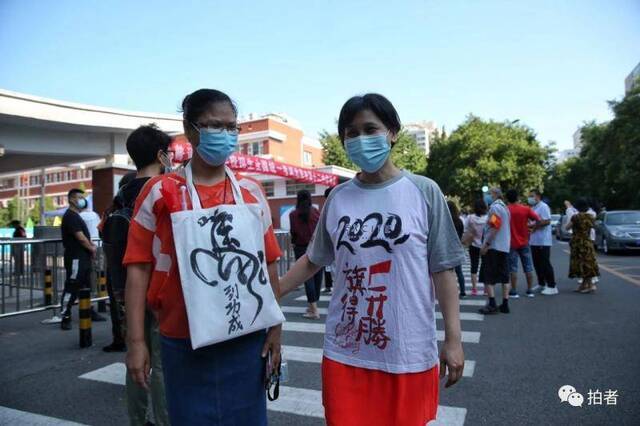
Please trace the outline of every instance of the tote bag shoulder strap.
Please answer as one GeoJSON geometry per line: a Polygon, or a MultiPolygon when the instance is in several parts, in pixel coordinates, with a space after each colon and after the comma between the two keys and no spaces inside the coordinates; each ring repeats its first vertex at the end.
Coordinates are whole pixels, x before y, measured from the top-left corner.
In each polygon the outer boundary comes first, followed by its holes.
{"type": "MultiPolygon", "coordinates": [[[[185,175],[186,185],[192,204],[194,210],[200,210],[202,207],[198,194],[193,182],[193,173],[190,161],[184,169],[185,175]]],[[[232,171],[225,165],[225,172],[231,184],[233,194],[236,205],[244,205],[244,201],[242,195],[239,184],[232,171]]]]}

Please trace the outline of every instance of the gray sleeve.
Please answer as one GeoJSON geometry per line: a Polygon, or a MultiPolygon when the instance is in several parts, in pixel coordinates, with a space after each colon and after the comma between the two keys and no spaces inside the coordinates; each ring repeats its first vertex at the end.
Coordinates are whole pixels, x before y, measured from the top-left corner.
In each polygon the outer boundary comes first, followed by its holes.
{"type": "Polygon", "coordinates": [[[431,273],[435,273],[454,268],[465,261],[464,250],[456,232],[452,219],[443,194],[438,185],[432,180],[421,176],[411,175],[410,177],[423,193],[428,207],[428,227],[427,244],[429,268],[431,273]]]}
{"type": "Polygon", "coordinates": [[[320,214],[320,217],[313,236],[306,253],[310,261],[314,264],[320,266],[328,266],[333,263],[335,255],[331,238],[326,225],[328,208],[336,190],[335,188],[329,195],[329,197],[326,201],[320,214]]]}

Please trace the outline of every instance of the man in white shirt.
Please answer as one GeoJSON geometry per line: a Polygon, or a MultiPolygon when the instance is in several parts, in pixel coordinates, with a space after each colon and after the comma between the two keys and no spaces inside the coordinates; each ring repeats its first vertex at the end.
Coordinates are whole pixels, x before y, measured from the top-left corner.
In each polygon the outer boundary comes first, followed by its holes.
{"type": "Polygon", "coordinates": [[[99,239],[99,235],[98,226],[100,222],[100,216],[92,210],[86,209],[79,213],[82,219],[85,223],[89,231],[91,240],[99,239]]]}
{"type": "Polygon", "coordinates": [[[567,218],[566,220],[569,221],[573,215],[577,214],[578,212],[577,210],[572,204],[569,200],[565,200],[564,203],[566,210],[565,209],[565,214],[567,218]]]}
{"type": "Polygon", "coordinates": [[[542,193],[538,190],[532,190],[528,198],[528,202],[534,211],[541,219],[533,227],[533,231],[530,238],[530,244],[534,266],[538,280],[538,285],[533,289],[536,290],[542,288],[541,294],[548,296],[558,294],[553,267],[550,260],[550,253],[552,244],[551,217],[551,212],[549,207],[542,199],[542,193]]]}

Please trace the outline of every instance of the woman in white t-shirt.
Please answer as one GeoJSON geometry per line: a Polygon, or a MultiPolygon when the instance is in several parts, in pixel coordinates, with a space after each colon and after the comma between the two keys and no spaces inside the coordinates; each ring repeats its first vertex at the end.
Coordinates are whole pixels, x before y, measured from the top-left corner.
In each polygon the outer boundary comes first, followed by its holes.
{"type": "Polygon", "coordinates": [[[474,204],[474,213],[467,218],[465,230],[465,236],[463,236],[463,241],[470,242],[469,247],[469,254],[471,266],[471,276],[472,288],[471,293],[473,296],[477,296],[478,273],[480,262],[480,249],[482,246],[482,238],[483,232],[487,219],[487,206],[483,199],[477,199],[474,204]]]}
{"type": "Polygon", "coordinates": [[[324,205],[316,231],[307,251],[280,281],[282,294],[288,293],[324,266],[335,263],[334,293],[328,308],[322,365],[323,399],[327,424],[422,425],[435,418],[438,401],[438,377],[449,373],[447,387],[458,381],[462,374],[464,359],[460,336],[458,290],[454,268],[464,262],[464,252],[455,230],[442,192],[433,180],[397,169],[390,158],[390,150],[397,141],[401,126],[396,110],[386,98],[377,94],[352,97],[341,109],[338,124],[338,133],[350,159],[362,169],[355,178],[334,188],[324,205]],[[438,355],[434,295],[437,295],[444,320],[445,341],[438,355]]]}

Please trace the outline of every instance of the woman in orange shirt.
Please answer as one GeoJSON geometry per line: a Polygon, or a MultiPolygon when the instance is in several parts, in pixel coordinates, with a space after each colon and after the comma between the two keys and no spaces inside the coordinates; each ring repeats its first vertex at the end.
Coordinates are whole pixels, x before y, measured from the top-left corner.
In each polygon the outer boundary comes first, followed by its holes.
{"type": "MultiPolygon", "coordinates": [[[[159,319],[167,405],[172,424],[213,424],[266,425],[265,360],[269,352],[274,366],[279,365],[281,325],[248,333],[249,321],[231,323],[226,321],[218,323],[205,322],[205,327],[228,330],[228,340],[195,349],[193,330],[202,323],[195,320],[187,289],[197,287],[215,289],[222,299],[232,295],[232,321],[241,318],[240,303],[235,303],[248,293],[260,300],[254,321],[260,311],[273,309],[279,294],[276,262],[281,254],[271,224],[271,214],[261,186],[256,180],[230,173],[223,164],[236,147],[238,131],[236,106],[227,95],[217,90],[201,89],[187,96],[182,103],[185,134],[195,150],[189,165],[179,172],[162,175],[149,180],[138,197],[130,227],[126,255],[123,263],[127,266],[126,302],[128,335],[127,367],[135,382],[146,388],[149,374],[149,355],[144,340],[144,313],[146,304],[159,319]],[[193,250],[190,257],[202,263],[192,271],[200,275],[214,264],[218,269],[211,281],[185,282],[184,253],[176,253],[176,246],[189,246],[190,242],[176,232],[175,213],[231,209],[246,206],[261,212],[252,216],[262,229],[251,229],[244,233],[245,241],[239,241],[229,233],[240,218],[227,215],[218,229],[210,226],[213,247],[210,252],[201,247],[193,250]],[[249,268],[239,256],[228,256],[233,260],[223,266],[225,259],[216,239],[220,234],[226,237],[219,243],[230,251],[251,246],[262,247],[251,266],[254,287],[244,274],[249,268]],[[220,277],[228,278],[231,285],[223,290],[220,277]],[[256,286],[267,292],[269,297],[258,297],[256,286]],[[268,288],[269,280],[273,291],[268,288]]],[[[202,216],[200,226],[205,230],[206,219],[215,220],[212,216],[202,216]]]]}

